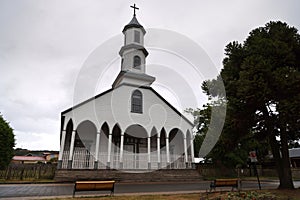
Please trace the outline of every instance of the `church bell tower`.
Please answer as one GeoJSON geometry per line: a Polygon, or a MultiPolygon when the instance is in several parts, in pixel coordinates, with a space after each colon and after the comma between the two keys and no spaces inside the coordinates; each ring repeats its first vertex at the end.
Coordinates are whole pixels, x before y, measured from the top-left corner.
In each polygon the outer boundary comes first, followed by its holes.
{"type": "Polygon", "coordinates": [[[154,82],[155,78],[146,74],[146,57],[148,56],[148,52],[144,46],[144,37],[146,33],[144,28],[138,21],[136,17],[136,9],[139,9],[135,6],[131,6],[134,10],[133,18],[131,20],[124,28],[122,32],[123,32],[124,36],[124,44],[118,53],[121,57],[121,71],[116,79],[113,84],[113,88],[114,88],[124,83],[141,86],[142,85],[150,86],[154,82]]]}

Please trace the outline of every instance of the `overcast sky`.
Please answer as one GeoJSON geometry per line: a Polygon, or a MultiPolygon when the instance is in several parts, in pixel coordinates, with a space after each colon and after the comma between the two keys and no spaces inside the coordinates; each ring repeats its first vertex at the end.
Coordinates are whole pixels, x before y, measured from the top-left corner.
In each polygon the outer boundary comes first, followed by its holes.
{"type": "MultiPolygon", "coordinates": [[[[0,0],[0,112],[13,128],[16,136],[16,147],[38,150],[46,149],[51,150],[59,150],[60,113],[73,105],[74,99],[74,88],[77,82],[78,75],[90,56],[104,43],[115,37],[119,38],[123,27],[132,19],[132,10],[129,6],[135,3],[141,9],[137,11],[137,17],[140,23],[147,29],[151,28],[162,30],[169,30],[183,35],[200,46],[218,70],[222,68],[222,60],[224,56],[224,47],[231,41],[236,40],[242,42],[251,30],[257,27],[263,26],[270,21],[283,21],[300,29],[300,0],[251,0],[246,1],[238,0],[201,1],[197,0],[185,1],[168,0],[164,1],[153,0],[149,1],[118,1],[90,0],[80,1],[46,0],[42,1],[34,0],[0,0]]],[[[107,74],[100,80],[106,84],[97,84],[97,92],[103,91],[113,83],[119,69],[119,62],[115,60],[113,70],[106,70],[107,74]]],[[[162,54],[155,57],[157,52],[150,50],[147,63],[160,59],[168,60],[170,56],[162,54]]],[[[172,97],[172,90],[166,90],[165,95],[166,99],[176,104],[176,98],[172,97]]],[[[162,91],[162,81],[162,75],[155,86],[158,90],[162,91]]],[[[151,41],[151,29],[145,35],[145,41],[147,46],[147,36],[151,41]]],[[[152,68],[153,73],[161,69],[157,66],[152,68]]],[[[118,43],[120,39],[116,39],[116,44],[121,48],[122,42],[118,43]]],[[[101,68],[101,55],[97,55],[98,60],[101,68]]],[[[167,76],[162,69],[158,74],[163,74],[168,80],[167,76]]],[[[179,71],[181,66],[175,66],[179,71]]],[[[163,62],[158,64],[167,65],[163,62]]]]}

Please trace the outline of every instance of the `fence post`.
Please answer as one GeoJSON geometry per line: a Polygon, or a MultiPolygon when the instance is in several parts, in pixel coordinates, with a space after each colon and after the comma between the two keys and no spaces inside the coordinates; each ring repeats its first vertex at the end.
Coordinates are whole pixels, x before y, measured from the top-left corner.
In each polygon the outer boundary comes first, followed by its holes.
{"type": "Polygon", "coordinates": [[[23,180],[23,173],[24,175],[25,166],[23,165],[22,164],[20,176],[20,180],[23,180]]]}
{"type": "Polygon", "coordinates": [[[41,175],[41,164],[38,164],[38,175],[37,179],[40,179],[41,175]]]}
{"type": "Polygon", "coordinates": [[[35,164],[33,167],[33,178],[36,179],[37,175],[37,166],[35,164]]]}
{"type": "Polygon", "coordinates": [[[9,165],[7,169],[6,176],[6,180],[10,180],[11,176],[11,166],[9,165]]]}

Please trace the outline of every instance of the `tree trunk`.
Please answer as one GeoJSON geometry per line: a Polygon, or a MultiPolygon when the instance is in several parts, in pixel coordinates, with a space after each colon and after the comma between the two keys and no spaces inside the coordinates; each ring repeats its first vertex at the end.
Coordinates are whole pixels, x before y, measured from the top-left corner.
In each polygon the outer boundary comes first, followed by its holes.
{"type": "Polygon", "coordinates": [[[281,123],[280,132],[281,139],[280,143],[276,140],[276,136],[272,130],[274,130],[274,125],[273,123],[274,119],[270,116],[266,107],[263,107],[262,111],[265,119],[266,119],[267,134],[269,137],[269,141],[272,151],[273,157],[275,161],[279,180],[280,182],[279,189],[294,189],[291,170],[289,157],[288,146],[287,133],[285,128],[281,123]],[[281,154],[280,156],[280,151],[281,149],[281,154]],[[281,144],[281,148],[280,149],[280,144],[281,144]]]}
{"type": "Polygon", "coordinates": [[[293,183],[289,157],[287,140],[286,139],[285,141],[286,137],[284,134],[281,137],[281,156],[280,154],[280,150],[278,141],[276,140],[276,136],[271,136],[269,141],[272,149],[272,153],[276,164],[276,168],[278,173],[278,177],[280,182],[278,189],[294,189],[294,187],[293,183]]]}
{"type": "Polygon", "coordinates": [[[277,173],[278,173],[278,177],[280,181],[280,185],[282,185],[282,180],[283,174],[284,176],[283,169],[282,160],[280,154],[280,150],[278,142],[276,139],[276,136],[273,134],[272,133],[269,137],[269,141],[271,148],[273,156],[274,161],[275,161],[277,173]]]}
{"type": "Polygon", "coordinates": [[[294,184],[293,184],[291,168],[289,156],[288,144],[287,133],[284,126],[280,128],[281,138],[281,148],[282,160],[283,174],[281,178],[280,177],[280,181],[281,179],[279,187],[281,189],[294,189],[294,184]]]}

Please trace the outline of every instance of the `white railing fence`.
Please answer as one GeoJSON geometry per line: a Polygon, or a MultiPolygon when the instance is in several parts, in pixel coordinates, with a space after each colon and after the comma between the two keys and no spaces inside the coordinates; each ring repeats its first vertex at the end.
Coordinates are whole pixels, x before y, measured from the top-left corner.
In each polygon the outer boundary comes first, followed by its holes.
{"type": "MultiPolygon", "coordinates": [[[[97,169],[105,169],[108,167],[112,169],[133,169],[146,170],[148,169],[148,153],[133,153],[124,151],[123,156],[123,168],[120,164],[120,154],[117,152],[112,152],[110,156],[110,166],[107,166],[108,154],[106,153],[99,153],[98,158],[98,162],[97,169]]],[[[72,169],[95,169],[95,156],[89,152],[86,148],[75,148],[73,154],[72,169]]],[[[192,157],[188,154],[188,162],[186,166],[185,160],[183,155],[170,154],[170,169],[184,169],[187,167],[190,168],[192,167],[192,157]]],[[[151,169],[158,169],[158,158],[156,152],[151,152],[150,157],[151,169]]],[[[62,162],[62,169],[67,169],[68,166],[69,150],[63,151],[62,162]]],[[[160,168],[167,168],[168,163],[167,162],[167,156],[164,151],[160,155],[160,168]]]]}

